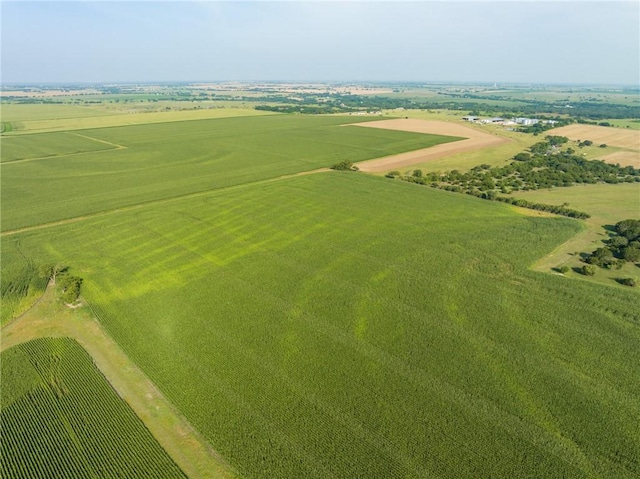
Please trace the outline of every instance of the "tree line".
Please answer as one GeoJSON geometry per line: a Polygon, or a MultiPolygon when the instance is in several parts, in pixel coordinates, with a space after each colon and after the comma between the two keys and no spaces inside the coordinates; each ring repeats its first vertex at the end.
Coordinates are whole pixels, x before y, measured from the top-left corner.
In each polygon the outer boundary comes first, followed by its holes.
{"type": "Polygon", "coordinates": [[[568,204],[558,205],[549,205],[506,196],[514,192],[571,186],[576,184],[617,183],[640,182],[640,170],[632,167],[606,163],[600,160],[588,160],[577,154],[573,148],[561,149],[568,141],[567,137],[555,136],[547,136],[545,140],[532,145],[528,151],[516,154],[507,166],[493,167],[487,164],[477,166],[465,172],[454,170],[443,173],[438,172],[424,173],[419,169],[406,176],[395,170],[385,175],[390,178],[400,178],[407,181],[455,192],[464,193],[488,200],[499,201],[537,210],[546,211],[575,218],[588,218],[589,214],[569,208],[568,204]]]}

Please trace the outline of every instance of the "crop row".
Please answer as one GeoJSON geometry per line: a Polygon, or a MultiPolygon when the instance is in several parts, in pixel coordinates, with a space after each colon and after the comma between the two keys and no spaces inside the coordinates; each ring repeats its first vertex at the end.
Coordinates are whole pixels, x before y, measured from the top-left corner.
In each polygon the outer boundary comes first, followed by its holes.
{"type": "MultiPolygon", "coordinates": [[[[614,470],[622,477],[639,468],[636,462],[619,459],[638,450],[630,426],[606,405],[612,401],[629,414],[637,413],[637,405],[616,398],[618,388],[633,387],[634,367],[623,359],[621,344],[636,344],[638,335],[617,322],[612,326],[600,291],[525,272],[526,265],[576,230],[571,221],[519,217],[499,205],[484,205],[479,201],[394,183],[387,190],[380,181],[350,173],[309,176],[236,194],[227,194],[140,213],[121,223],[129,235],[103,230],[100,240],[89,230],[77,234],[110,261],[93,280],[99,285],[85,294],[112,335],[223,456],[250,477],[419,477],[425,473],[443,477],[485,476],[514,477],[555,473],[571,477],[589,473],[590,467],[582,458],[584,454],[602,470],[614,470]],[[603,382],[596,386],[574,371],[591,371],[596,367],[603,382]],[[601,440],[575,446],[588,430],[598,430],[601,440]],[[566,396],[588,405],[576,415],[566,396]],[[598,367],[594,355],[606,351],[611,361],[598,367]],[[558,340],[546,342],[550,330],[558,340]],[[456,220],[464,210],[466,221],[456,220]],[[558,430],[571,439],[559,439],[558,430]],[[576,330],[585,334],[576,341],[576,330]]],[[[615,301],[616,321],[636,310],[623,293],[615,301]]]]}
{"type": "Polygon", "coordinates": [[[2,420],[3,441],[1,445],[2,477],[159,477],[184,477],[179,468],[175,465],[126,404],[115,393],[93,365],[89,356],[71,339],[38,339],[15,347],[3,353],[3,373],[14,377],[12,387],[20,387],[19,382],[22,376],[28,385],[21,396],[5,406],[3,395],[2,420]],[[12,371],[5,371],[5,358],[18,355],[23,360],[7,362],[12,371]],[[39,381],[33,381],[34,373],[38,376],[39,381]]]}
{"type": "MultiPolygon", "coordinates": [[[[431,146],[452,138],[398,131],[340,126],[358,120],[342,117],[298,117],[270,115],[266,116],[178,122],[87,130],[82,133],[92,145],[108,146],[109,151],[89,151],[60,159],[54,156],[35,161],[7,163],[3,168],[2,183],[2,231],[9,230],[161,199],[185,195],[325,167],[345,159],[360,161],[431,146]],[[127,146],[117,150],[108,144],[127,146]]],[[[45,145],[51,153],[68,151],[59,145],[60,139],[74,141],[76,137],[68,133],[23,135],[5,141],[24,142],[27,149],[33,139],[33,151],[24,155],[41,155],[39,142],[49,139],[45,145]]]]}
{"type": "Polygon", "coordinates": [[[569,219],[524,217],[502,205],[409,184],[352,173],[329,172],[192,198],[66,226],[62,235],[54,228],[46,239],[34,233],[20,236],[22,247],[38,257],[50,250],[73,263],[85,280],[84,296],[115,340],[226,460],[248,477],[574,477],[595,476],[632,477],[639,472],[640,445],[629,417],[638,417],[639,334],[633,323],[640,315],[633,293],[526,271],[527,265],[576,233],[579,226],[569,219]]]}

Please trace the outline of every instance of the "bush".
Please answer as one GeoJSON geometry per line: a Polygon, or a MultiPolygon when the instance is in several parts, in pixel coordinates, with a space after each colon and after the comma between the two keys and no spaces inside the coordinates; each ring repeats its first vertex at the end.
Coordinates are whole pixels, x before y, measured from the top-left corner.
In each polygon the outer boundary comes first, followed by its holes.
{"type": "Polygon", "coordinates": [[[565,274],[570,270],[569,266],[565,265],[563,265],[556,268],[556,271],[560,273],[565,274]]]}
{"type": "Polygon", "coordinates": [[[636,280],[633,278],[622,278],[617,281],[620,283],[620,284],[631,287],[635,287],[636,285],[636,280]]]}
{"type": "Polygon", "coordinates": [[[352,161],[344,160],[331,166],[330,168],[334,170],[345,171],[357,171],[359,170],[357,166],[353,165],[352,161]]]}
{"type": "Polygon", "coordinates": [[[399,171],[395,170],[393,171],[391,171],[386,174],[385,177],[390,178],[395,178],[400,176],[401,174],[399,171]]]}
{"type": "Polygon", "coordinates": [[[80,291],[83,280],[81,278],[67,274],[64,274],[58,282],[60,288],[62,293],[60,298],[64,303],[68,304],[72,304],[77,301],[80,295],[80,291]]]}
{"type": "Polygon", "coordinates": [[[584,265],[581,270],[581,273],[586,276],[591,276],[595,275],[596,271],[596,267],[593,265],[584,265]]]}

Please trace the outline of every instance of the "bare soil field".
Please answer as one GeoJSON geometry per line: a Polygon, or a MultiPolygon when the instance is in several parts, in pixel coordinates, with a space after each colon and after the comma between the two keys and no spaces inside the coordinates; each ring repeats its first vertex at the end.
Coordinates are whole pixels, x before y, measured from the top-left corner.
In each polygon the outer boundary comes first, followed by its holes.
{"type": "Polygon", "coordinates": [[[609,154],[600,157],[599,159],[611,164],[620,164],[620,166],[631,166],[635,168],[640,168],[640,152],[626,151],[621,151],[609,154]]]}
{"type": "Polygon", "coordinates": [[[426,162],[468,151],[473,151],[491,146],[496,146],[511,141],[510,139],[491,134],[463,125],[451,122],[414,119],[395,119],[354,124],[357,126],[405,131],[432,134],[464,137],[466,139],[455,142],[437,145],[429,148],[357,163],[360,170],[366,172],[381,172],[426,162]]]}
{"type": "Polygon", "coordinates": [[[565,136],[572,140],[590,140],[597,144],[605,144],[625,148],[640,150],[640,131],[636,130],[590,125],[574,124],[550,130],[546,134],[553,135],[565,136]]]}

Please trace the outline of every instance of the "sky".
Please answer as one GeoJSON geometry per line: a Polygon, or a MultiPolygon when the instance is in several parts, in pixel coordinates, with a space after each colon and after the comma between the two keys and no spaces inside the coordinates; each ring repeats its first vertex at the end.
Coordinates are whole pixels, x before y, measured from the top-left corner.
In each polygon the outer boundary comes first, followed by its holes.
{"type": "Polygon", "coordinates": [[[420,82],[461,82],[611,84],[639,85],[640,81],[640,2],[604,1],[409,1],[342,1],[164,2],[150,1],[136,2],[114,1],[36,2],[3,0],[0,4],[1,26],[1,84],[65,82],[273,81],[420,82]]]}

